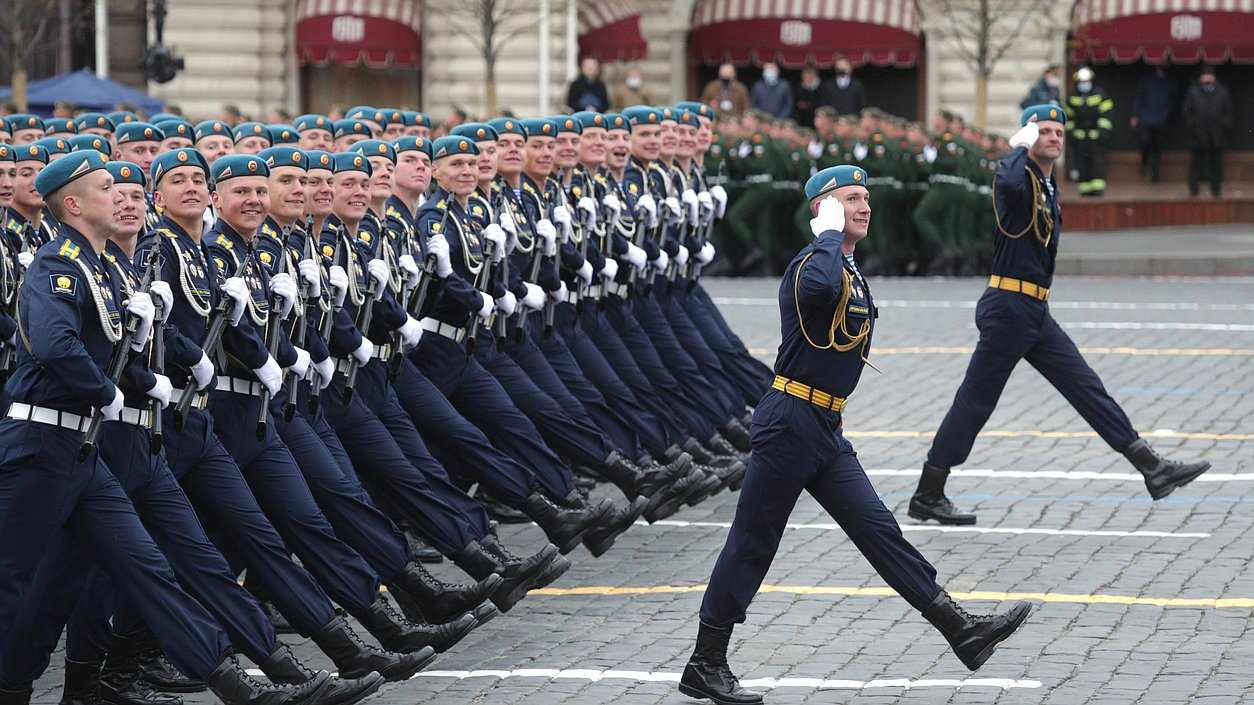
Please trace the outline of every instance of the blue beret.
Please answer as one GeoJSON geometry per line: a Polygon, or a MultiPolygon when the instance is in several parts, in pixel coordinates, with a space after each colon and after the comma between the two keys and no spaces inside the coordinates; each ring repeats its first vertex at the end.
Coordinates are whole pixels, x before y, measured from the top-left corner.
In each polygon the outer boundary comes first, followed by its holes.
{"type": "Polygon", "coordinates": [[[134,121],[120,124],[114,132],[114,141],[118,144],[132,143],[150,141],[159,142],[165,139],[165,135],[156,126],[145,122],[134,121]]]}
{"type": "Polygon", "coordinates": [[[42,132],[44,128],[44,124],[42,119],[34,115],[28,114],[13,114],[3,118],[7,122],[10,133],[15,133],[20,130],[36,129],[42,132]]]}
{"type": "Polygon", "coordinates": [[[180,148],[157,155],[150,168],[151,172],[151,179],[154,189],[165,175],[176,168],[187,166],[199,168],[204,174],[207,180],[209,176],[209,167],[203,155],[198,151],[192,148],[180,148]]]}
{"type": "Polygon", "coordinates": [[[32,143],[23,145],[14,145],[14,162],[33,161],[38,161],[48,165],[49,157],[47,149],[40,145],[32,143]]]}
{"type": "Polygon", "coordinates": [[[377,111],[372,106],[360,105],[349,108],[344,114],[345,119],[357,119],[374,120],[374,115],[377,111]]]}
{"type": "Polygon", "coordinates": [[[478,122],[472,122],[459,125],[451,130],[450,134],[456,136],[469,138],[477,142],[490,141],[495,141],[499,139],[498,133],[490,124],[478,122]]]}
{"type": "Polygon", "coordinates": [[[468,155],[478,155],[479,151],[476,142],[468,138],[448,135],[434,141],[432,148],[434,160],[463,154],[468,155]]]}
{"type": "Polygon", "coordinates": [[[139,116],[133,112],[122,110],[108,113],[107,116],[116,128],[124,123],[135,122],[140,122],[139,116]]]}
{"type": "Polygon", "coordinates": [[[221,120],[207,120],[199,123],[195,127],[195,141],[214,136],[224,136],[233,139],[232,128],[221,120]]]}
{"type": "Polygon", "coordinates": [[[165,138],[181,137],[189,140],[193,140],[195,135],[195,127],[189,122],[180,118],[166,119],[154,124],[165,136],[165,138]]]}
{"type": "Polygon", "coordinates": [[[404,120],[400,110],[395,108],[385,108],[377,108],[376,116],[382,115],[382,120],[376,118],[375,122],[379,122],[384,128],[390,124],[403,124],[404,120]]]}
{"type": "Polygon", "coordinates": [[[568,133],[581,134],[582,130],[582,126],[580,122],[571,116],[567,115],[557,115],[546,118],[552,122],[558,133],[566,132],[568,133]]]}
{"type": "Polygon", "coordinates": [[[12,145],[0,143],[0,162],[14,162],[14,149],[12,145]]]}
{"type": "Polygon", "coordinates": [[[334,127],[333,136],[337,139],[345,136],[357,134],[363,135],[367,137],[371,137],[371,131],[366,123],[357,119],[342,119],[334,122],[334,127]]]}
{"type": "Polygon", "coordinates": [[[350,151],[362,154],[368,157],[382,157],[387,159],[394,164],[396,161],[396,152],[394,146],[389,142],[381,140],[371,139],[358,141],[350,147],[350,151]]]}
{"type": "Polygon", "coordinates": [[[515,118],[509,118],[501,117],[488,121],[488,125],[498,132],[498,139],[505,134],[516,134],[526,138],[528,134],[525,124],[522,121],[515,118]]]}
{"type": "Polygon", "coordinates": [[[45,134],[49,135],[64,132],[73,133],[77,132],[72,119],[66,118],[48,118],[43,121],[44,129],[45,134]]]}
{"type": "Polygon", "coordinates": [[[266,126],[269,139],[272,145],[293,144],[299,142],[299,133],[294,126],[285,124],[270,124],[266,126]]]}
{"type": "MultiPolygon", "coordinates": [[[[45,166],[38,174],[35,179],[35,186],[40,195],[45,198],[75,180],[94,171],[105,168],[106,158],[98,152],[90,150],[75,152],[45,166]]],[[[21,150],[27,150],[31,145],[26,145],[21,150]]]]}
{"type": "Polygon", "coordinates": [[[305,150],[307,169],[311,171],[318,169],[330,171],[334,171],[334,159],[331,153],[321,150],[305,150]]]}
{"type": "Polygon", "coordinates": [[[604,113],[606,125],[608,130],[619,130],[631,132],[631,123],[626,117],[618,113],[604,113]]]}
{"type": "Polygon", "coordinates": [[[679,124],[699,128],[700,122],[697,114],[687,109],[677,107],[674,110],[679,124]]]}
{"type": "Polygon", "coordinates": [[[607,127],[607,122],[605,117],[602,113],[591,111],[582,111],[576,113],[572,116],[580,125],[582,129],[599,128],[603,129],[607,127]]]}
{"type": "Polygon", "coordinates": [[[529,139],[535,137],[555,137],[557,133],[557,126],[551,119],[545,118],[534,118],[522,120],[529,139]]]}
{"type": "Polygon", "coordinates": [[[112,146],[108,138],[100,135],[90,134],[72,136],[68,141],[73,151],[88,150],[95,150],[108,157],[112,154],[112,146]]]}
{"type": "Polygon", "coordinates": [[[233,139],[236,144],[245,138],[254,137],[260,137],[270,143],[270,135],[265,125],[258,122],[243,122],[236,126],[233,131],[233,139]]]}
{"type": "Polygon", "coordinates": [[[661,112],[651,106],[638,105],[626,108],[622,111],[622,115],[630,122],[633,127],[641,124],[648,125],[655,125],[660,124],[662,117],[661,112]]]}
{"type": "Polygon", "coordinates": [[[678,111],[669,106],[664,106],[657,109],[661,115],[661,120],[666,121],[677,122],[677,117],[678,111]]]}
{"type": "Polygon", "coordinates": [[[128,183],[140,185],[141,187],[146,185],[146,181],[145,176],[142,170],[138,165],[128,161],[109,161],[106,165],[107,170],[113,175],[115,183],[128,183]]]}
{"type": "Polygon", "coordinates": [[[72,146],[65,138],[55,137],[47,137],[37,140],[33,143],[42,147],[46,150],[50,157],[54,154],[68,154],[73,151],[72,146]]]}
{"type": "Polygon", "coordinates": [[[158,124],[165,121],[174,120],[185,120],[182,116],[166,112],[161,112],[150,115],[148,121],[154,124],[158,124]]]}
{"type": "Polygon", "coordinates": [[[358,153],[352,152],[341,152],[333,155],[334,173],[358,171],[368,176],[372,175],[372,168],[367,158],[358,153]]]}
{"type": "Polygon", "coordinates": [[[1030,106],[1023,111],[1020,120],[1020,126],[1026,126],[1030,118],[1034,116],[1040,121],[1054,121],[1065,125],[1067,121],[1066,111],[1061,107],[1055,104],[1041,104],[1030,106]]]}
{"type": "Polygon", "coordinates": [[[114,129],[114,124],[107,116],[101,113],[93,112],[81,114],[75,117],[74,121],[75,127],[78,132],[82,132],[87,129],[96,128],[106,129],[111,133],[114,129]]]}
{"type": "Polygon", "coordinates": [[[696,101],[684,101],[676,104],[676,108],[682,110],[687,110],[699,116],[713,120],[717,115],[716,111],[708,104],[696,101]]]}
{"type": "Polygon", "coordinates": [[[256,155],[267,163],[265,164],[271,169],[283,166],[297,167],[303,170],[309,169],[308,155],[300,149],[288,146],[277,146],[263,150],[256,155]]]}
{"type": "Polygon", "coordinates": [[[429,158],[432,157],[432,141],[423,137],[409,136],[403,136],[393,142],[397,155],[409,151],[416,151],[426,154],[429,158]]]}
{"type": "Polygon", "coordinates": [[[818,172],[809,178],[805,185],[806,198],[811,200],[843,186],[865,186],[868,179],[866,171],[860,167],[847,165],[839,165],[826,168],[818,172]]]}
{"type": "Polygon", "coordinates": [[[418,126],[431,127],[430,118],[426,115],[417,111],[404,110],[400,111],[402,125],[407,126],[418,126]]]}
{"type": "Polygon", "coordinates": [[[223,182],[232,178],[254,176],[269,177],[269,170],[264,161],[256,155],[236,154],[228,154],[217,158],[211,167],[211,175],[215,183],[219,185],[223,182]]]}
{"type": "Polygon", "coordinates": [[[296,118],[293,125],[299,133],[303,133],[306,131],[318,129],[323,130],[329,133],[333,131],[333,122],[328,117],[318,114],[306,114],[296,118]]]}

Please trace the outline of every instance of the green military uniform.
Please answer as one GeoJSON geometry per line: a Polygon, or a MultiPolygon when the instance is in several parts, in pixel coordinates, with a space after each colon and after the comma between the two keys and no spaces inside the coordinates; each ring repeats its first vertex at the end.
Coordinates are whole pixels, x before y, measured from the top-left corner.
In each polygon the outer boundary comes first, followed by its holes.
{"type": "Polygon", "coordinates": [[[912,218],[919,237],[921,250],[933,253],[933,261],[943,270],[957,260],[960,255],[958,212],[966,193],[966,186],[961,174],[964,149],[958,137],[950,132],[944,132],[934,139],[935,153],[929,166],[928,189],[912,213],[912,218]]]}

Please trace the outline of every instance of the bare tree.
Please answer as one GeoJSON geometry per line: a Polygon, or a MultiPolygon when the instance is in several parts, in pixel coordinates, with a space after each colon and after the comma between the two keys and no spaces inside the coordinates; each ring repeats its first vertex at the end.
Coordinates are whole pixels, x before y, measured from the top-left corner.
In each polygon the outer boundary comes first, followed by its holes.
{"type": "Polygon", "coordinates": [[[29,62],[36,49],[46,46],[50,26],[59,21],[58,0],[3,0],[0,4],[0,54],[11,69],[11,83],[13,100],[21,111],[28,110],[27,83],[29,62]]]}
{"type": "Polygon", "coordinates": [[[486,114],[493,114],[497,111],[496,65],[502,51],[508,43],[521,34],[534,29],[539,22],[538,3],[534,0],[431,0],[425,3],[425,13],[428,18],[439,18],[444,26],[471,42],[479,52],[484,64],[484,108],[486,114]]]}
{"type": "Polygon", "coordinates": [[[986,125],[989,81],[997,64],[1032,22],[1054,23],[1049,13],[1053,3],[1046,0],[934,0],[930,4],[937,10],[935,19],[946,37],[951,40],[958,53],[975,73],[975,112],[972,123],[983,129],[986,125]]]}

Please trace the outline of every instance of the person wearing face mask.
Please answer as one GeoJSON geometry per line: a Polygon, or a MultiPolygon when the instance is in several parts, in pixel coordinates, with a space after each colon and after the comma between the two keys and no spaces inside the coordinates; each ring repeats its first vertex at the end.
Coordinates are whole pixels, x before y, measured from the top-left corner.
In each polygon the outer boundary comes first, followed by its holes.
{"type": "Polygon", "coordinates": [[[1141,157],[1140,172],[1142,177],[1147,177],[1153,182],[1159,182],[1160,172],[1161,150],[1166,138],[1167,125],[1171,114],[1176,92],[1173,83],[1162,66],[1157,66],[1141,77],[1134,101],[1133,115],[1130,119],[1130,126],[1137,131],[1141,157]]]}
{"type": "Polygon", "coordinates": [[[613,109],[620,110],[633,105],[654,105],[653,95],[644,87],[643,75],[640,68],[634,66],[627,69],[622,84],[615,88],[612,99],[613,109]]]}
{"type": "Polygon", "coordinates": [[[750,96],[753,107],[764,111],[777,118],[786,118],[791,117],[794,103],[792,89],[788,81],[781,79],[778,65],[773,62],[769,62],[763,66],[762,78],[753,85],[750,96]]]}
{"type": "Polygon", "coordinates": [[[1073,144],[1073,161],[1069,176],[1078,184],[1079,194],[1083,197],[1095,197],[1103,195],[1106,187],[1105,175],[1106,171],[1105,155],[1113,125],[1109,115],[1114,108],[1114,101],[1099,87],[1093,83],[1094,73],[1087,65],[1075,71],[1076,92],[1068,97],[1066,107],[1069,120],[1067,127],[1068,138],[1073,144]]]}
{"type": "Polygon", "coordinates": [[[720,113],[738,116],[746,112],[750,107],[749,93],[745,84],[737,80],[735,66],[730,63],[724,63],[719,67],[718,78],[708,83],[703,90],[700,101],[710,105],[720,113]]]}
{"type": "Polygon", "coordinates": [[[1213,69],[1209,66],[1203,68],[1197,82],[1189,88],[1181,111],[1191,140],[1191,156],[1189,176],[1189,189],[1192,196],[1198,195],[1200,181],[1204,176],[1209,182],[1212,195],[1217,198],[1221,195],[1222,181],[1222,151],[1226,135],[1233,123],[1233,105],[1228,89],[1217,82],[1213,69]]]}
{"type": "Polygon", "coordinates": [[[852,76],[852,65],[848,59],[841,57],[835,62],[836,76],[831,87],[830,105],[837,110],[838,115],[859,115],[867,105],[865,91],[861,83],[852,76]]]}
{"type": "MultiPolygon", "coordinates": [[[[799,126],[819,128],[815,123],[816,111],[825,106],[830,106],[833,99],[832,86],[822,80],[817,67],[808,65],[802,69],[800,85],[796,89],[793,115],[793,119],[799,126]]],[[[825,131],[820,129],[820,134],[825,131]]]]}
{"type": "Polygon", "coordinates": [[[1020,104],[1020,109],[1025,109],[1032,105],[1051,103],[1061,105],[1060,87],[1061,83],[1059,74],[1060,68],[1057,64],[1051,64],[1045,68],[1041,76],[1032,86],[1020,104]]]}

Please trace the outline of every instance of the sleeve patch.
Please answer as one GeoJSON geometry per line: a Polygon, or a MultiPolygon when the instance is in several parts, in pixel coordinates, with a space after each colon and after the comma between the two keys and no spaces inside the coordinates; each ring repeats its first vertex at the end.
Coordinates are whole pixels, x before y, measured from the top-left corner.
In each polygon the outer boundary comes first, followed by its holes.
{"type": "Polygon", "coordinates": [[[334,254],[334,247],[329,244],[325,244],[322,248],[322,252],[325,257],[332,257],[334,254]]]}
{"type": "Polygon", "coordinates": [[[64,295],[72,298],[76,296],[77,286],[78,281],[76,275],[66,274],[49,274],[51,293],[56,294],[64,295]]]}

